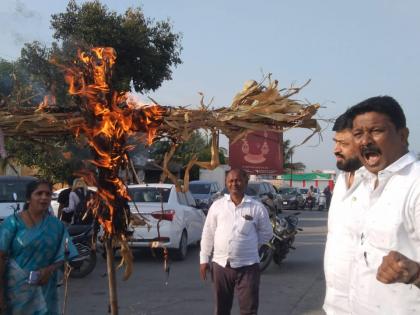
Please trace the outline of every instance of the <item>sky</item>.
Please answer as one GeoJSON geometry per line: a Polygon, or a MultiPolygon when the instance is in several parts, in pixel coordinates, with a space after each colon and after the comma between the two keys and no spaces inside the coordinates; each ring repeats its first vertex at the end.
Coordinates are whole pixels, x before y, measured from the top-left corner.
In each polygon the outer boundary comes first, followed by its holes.
{"type": "MultiPolygon", "coordinates": [[[[260,81],[264,74],[272,73],[272,78],[278,80],[280,86],[301,85],[311,78],[311,83],[298,94],[297,99],[314,103],[322,105],[315,118],[319,118],[323,130],[320,136],[316,135],[308,142],[296,148],[293,161],[304,162],[307,171],[323,169],[335,169],[331,125],[326,120],[335,118],[351,106],[369,97],[380,95],[390,95],[400,103],[405,112],[410,133],[410,150],[420,152],[420,84],[420,2],[416,0],[395,1],[391,0],[359,0],[347,1],[325,0],[272,0],[250,1],[246,0],[178,1],[150,0],[140,1],[118,0],[103,2],[110,10],[122,13],[129,7],[141,7],[146,17],[158,20],[170,19],[175,32],[182,34],[182,64],[173,69],[172,80],[164,82],[160,88],[148,95],[163,105],[198,105],[200,98],[197,92],[203,92],[208,101],[214,96],[213,107],[229,106],[235,94],[241,90],[244,82],[251,79],[260,81]]],[[[50,24],[50,14],[63,12],[68,2],[60,0],[0,0],[0,57],[9,60],[17,59],[24,43],[36,40],[49,45],[52,39],[50,24]]],[[[284,139],[290,139],[293,144],[299,144],[311,133],[307,129],[288,130],[284,135],[284,139]]],[[[227,146],[227,141],[223,140],[220,145],[227,146]]]]}

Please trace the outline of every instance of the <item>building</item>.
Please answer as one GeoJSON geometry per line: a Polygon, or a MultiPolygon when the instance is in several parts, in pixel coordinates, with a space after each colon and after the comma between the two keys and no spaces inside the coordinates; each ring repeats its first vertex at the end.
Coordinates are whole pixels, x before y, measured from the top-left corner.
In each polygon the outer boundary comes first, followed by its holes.
{"type": "Polygon", "coordinates": [[[328,170],[324,171],[321,171],[309,173],[296,173],[284,174],[277,177],[282,180],[282,187],[308,187],[312,186],[314,187],[318,187],[322,190],[327,186],[329,186],[331,190],[333,189],[336,176],[336,172],[328,170]]]}

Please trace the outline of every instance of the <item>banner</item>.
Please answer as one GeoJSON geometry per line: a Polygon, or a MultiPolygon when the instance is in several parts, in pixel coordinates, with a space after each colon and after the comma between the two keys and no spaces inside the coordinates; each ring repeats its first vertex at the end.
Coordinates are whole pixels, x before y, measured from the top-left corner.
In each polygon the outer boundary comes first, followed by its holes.
{"type": "Polygon", "coordinates": [[[233,168],[240,168],[245,170],[251,174],[261,174],[278,175],[283,173],[283,140],[282,133],[260,131],[247,134],[245,137],[237,141],[229,146],[229,164],[233,170],[233,168]]]}

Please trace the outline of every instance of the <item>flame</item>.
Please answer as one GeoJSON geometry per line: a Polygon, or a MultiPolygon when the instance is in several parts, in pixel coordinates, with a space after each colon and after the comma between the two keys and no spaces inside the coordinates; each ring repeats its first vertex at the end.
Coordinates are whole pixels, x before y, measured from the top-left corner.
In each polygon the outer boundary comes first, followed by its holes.
{"type": "Polygon", "coordinates": [[[109,235],[119,234],[123,236],[129,223],[129,208],[127,202],[131,199],[124,183],[118,176],[120,168],[128,163],[128,151],[134,147],[126,144],[128,137],[136,132],[146,133],[148,144],[152,143],[157,133],[157,129],[163,121],[166,112],[165,108],[157,104],[147,105],[136,102],[131,94],[127,93],[114,91],[110,85],[112,70],[116,60],[116,54],[114,49],[109,47],[97,47],[88,52],[78,51],[78,58],[72,67],[65,69],[65,79],[69,86],[69,93],[81,98],[81,111],[85,119],[83,125],[78,127],[77,133],[81,132],[86,136],[87,142],[93,153],[94,157],[90,162],[98,167],[98,179],[91,175],[85,173],[84,177],[87,183],[98,187],[97,199],[93,203],[93,212],[104,229],[105,233],[109,235]]]}
{"type": "Polygon", "coordinates": [[[38,108],[34,111],[37,112],[41,112],[43,111],[50,106],[52,106],[56,105],[56,99],[55,95],[49,94],[47,95],[45,95],[42,102],[38,105],[38,108]]]}

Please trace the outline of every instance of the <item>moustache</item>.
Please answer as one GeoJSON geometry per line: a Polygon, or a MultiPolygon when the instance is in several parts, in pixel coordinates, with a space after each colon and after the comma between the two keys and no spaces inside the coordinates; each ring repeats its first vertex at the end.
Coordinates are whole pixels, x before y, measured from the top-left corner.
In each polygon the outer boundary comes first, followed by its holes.
{"type": "Polygon", "coordinates": [[[381,154],[381,150],[376,146],[374,145],[366,145],[368,146],[363,146],[361,149],[361,153],[362,155],[371,154],[381,154]]]}
{"type": "Polygon", "coordinates": [[[338,153],[335,153],[336,158],[337,157],[341,157],[339,158],[345,159],[345,158],[342,154],[338,153]]]}

